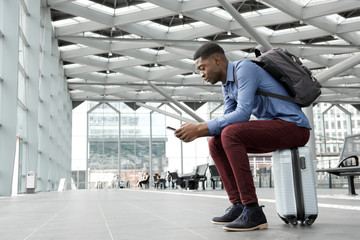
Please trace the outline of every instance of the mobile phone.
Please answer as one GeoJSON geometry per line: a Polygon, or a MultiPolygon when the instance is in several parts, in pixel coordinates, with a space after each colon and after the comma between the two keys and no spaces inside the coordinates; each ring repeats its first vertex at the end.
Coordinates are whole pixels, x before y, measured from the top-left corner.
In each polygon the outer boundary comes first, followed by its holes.
{"type": "Polygon", "coordinates": [[[166,128],[170,130],[175,131],[176,129],[172,127],[168,126],[166,128]]]}

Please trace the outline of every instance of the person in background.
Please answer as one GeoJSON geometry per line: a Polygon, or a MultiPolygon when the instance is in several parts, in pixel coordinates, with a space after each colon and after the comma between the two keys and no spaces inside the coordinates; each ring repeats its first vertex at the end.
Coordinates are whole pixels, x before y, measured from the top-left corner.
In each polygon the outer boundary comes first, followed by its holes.
{"type": "Polygon", "coordinates": [[[141,189],[143,188],[143,184],[149,184],[149,175],[147,171],[143,176],[143,179],[142,180],[138,182],[139,188],[141,189]]]}
{"type": "Polygon", "coordinates": [[[256,94],[257,89],[269,92],[289,96],[285,88],[261,67],[249,60],[241,60],[234,62],[228,61],[223,49],[217,43],[209,42],[201,46],[194,54],[195,66],[200,72],[200,76],[207,82],[213,85],[221,83],[224,100],[224,115],[206,122],[196,123],[184,123],[174,133],[176,137],[185,142],[190,142],[200,137],[207,136],[213,136],[209,142],[210,153],[221,177],[231,205],[222,216],[212,218],[212,224],[224,224],[224,229],[228,231],[245,231],[268,228],[267,220],[261,206],[259,206],[247,153],[265,153],[274,151],[278,149],[282,149],[305,145],[309,138],[311,129],[308,120],[298,105],[294,103],[256,94]],[[259,120],[249,121],[251,114],[259,120]]]}

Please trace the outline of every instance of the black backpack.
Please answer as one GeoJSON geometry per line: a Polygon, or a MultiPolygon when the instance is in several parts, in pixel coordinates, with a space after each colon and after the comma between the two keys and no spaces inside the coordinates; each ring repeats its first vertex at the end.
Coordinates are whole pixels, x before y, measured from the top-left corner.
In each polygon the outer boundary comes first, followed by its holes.
{"type": "Polygon", "coordinates": [[[321,85],[316,78],[313,77],[311,71],[305,66],[303,66],[299,58],[293,55],[286,50],[281,48],[274,48],[268,51],[262,46],[256,46],[255,51],[256,59],[252,61],[264,69],[285,87],[291,97],[276,94],[259,90],[257,90],[256,94],[278,98],[280,99],[297,103],[301,107],[308,107],[316,100],[321,93],[321,85]]]}

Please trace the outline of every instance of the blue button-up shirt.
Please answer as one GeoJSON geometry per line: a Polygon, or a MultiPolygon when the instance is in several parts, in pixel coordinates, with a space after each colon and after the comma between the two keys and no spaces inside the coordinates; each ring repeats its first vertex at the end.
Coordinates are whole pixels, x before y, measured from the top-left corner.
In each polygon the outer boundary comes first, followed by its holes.
{"type": "Polygon", "coordinates": [[[251,114],[261,120],[280,119],[294,123],[300,127],[305,127],[311,129],[308,119],[297,104],[279,99],[256,94],[257,89],[277,94],[289,96],[285,88],[268,73],[265,70],[249,60],[241,60],[236,62],[228,62],[226,82],[222,84],[222,90],[224,98],[224,105],[225,111],[223,116],[207,121],[207,125],[211,136],[220,135],[224,127],[233,123],[245,122],[250,119],[251,114]],[[238,83],[237,87],[234,81],[234,72],[238,83]]]}

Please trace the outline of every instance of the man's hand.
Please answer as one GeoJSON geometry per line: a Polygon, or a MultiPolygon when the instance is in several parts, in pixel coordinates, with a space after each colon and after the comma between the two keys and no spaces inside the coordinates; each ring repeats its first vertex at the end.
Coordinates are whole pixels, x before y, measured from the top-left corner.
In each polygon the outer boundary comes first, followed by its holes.
{"type": "Polygon", "coordinates": [[[206,122],[201,122],[203,123],[186,123],[182,124],[180,128],[175,131],[174,135],[184,142],[190,142],[194,140],[199,137],[205,136],[209,136],[210,135],[206,122]]]}

